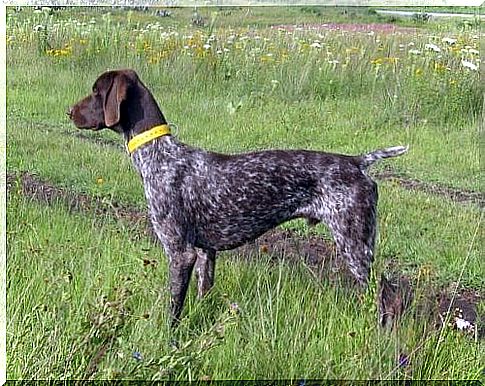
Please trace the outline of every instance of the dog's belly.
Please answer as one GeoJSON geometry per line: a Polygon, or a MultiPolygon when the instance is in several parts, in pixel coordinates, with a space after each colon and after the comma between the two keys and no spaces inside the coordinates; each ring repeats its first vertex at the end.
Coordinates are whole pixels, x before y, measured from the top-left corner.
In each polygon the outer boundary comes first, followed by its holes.
{"type": "Polygon", "coordinates": [[[217,251],[233,249],[254,240],[273,228],[289,220],[296,218],[295,209],[291,208],[267,208],[258,212],[254,211],[246,212],[228,213],[222,217],[220,213],[214,213],[213,216],[208,215],[207,220],[195,225],[195,230],[196,246],[201,248],[212,249],[217,251]]]}

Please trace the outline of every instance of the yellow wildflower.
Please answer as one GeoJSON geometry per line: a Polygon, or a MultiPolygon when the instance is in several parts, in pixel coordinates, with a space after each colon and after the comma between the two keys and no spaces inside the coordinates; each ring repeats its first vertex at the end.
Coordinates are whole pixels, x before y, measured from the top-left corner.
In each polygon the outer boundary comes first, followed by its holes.
{"type": "Polygon", "coordinates": [[[445,71],[446,70],[446,66],[441,63],[435,62],[434,65],[434,69],[435,71],[440,73],[445,71]]]}

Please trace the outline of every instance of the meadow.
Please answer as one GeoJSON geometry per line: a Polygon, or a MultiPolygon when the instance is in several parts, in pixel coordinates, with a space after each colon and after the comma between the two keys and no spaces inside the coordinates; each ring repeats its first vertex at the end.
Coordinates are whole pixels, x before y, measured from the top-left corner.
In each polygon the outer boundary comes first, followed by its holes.
{"type": "MultiPolygon", "coordinates": [[[[485,315],[485,265],[480,248],[483,240],[479,143],[484,127],[484,89],[480,79],[480,22],[389,20],[368,10],[314,7],[274,8],[198,8],[174,8],[164,17],[151,11],[104,7],[43,8],[7,7],[7,155],[8,191],[7,214],[7,379],[147,379],[196,380],[235,379],[485,379],[485,345],[480,333],[485,315]],[[268,245],[250,258],[240,251],[222,253],[218,261],[215,287],[204,301],[195,300],[195,288],[190,289],[175,347],[168,326],[167,264],[162,249],[150,238],[137,216],[146,210],[142,186],[119,137],[111,131],[78,132],[66,117],[67,108],[89,93],[95,78],[107,69],[134,68],[156,98],[179,139],[194,146],[225,153],[274,148],[304,148],[350,154],[401,144],[410,146],[409,154],[372,168],[380,186],[378,247],[371,282],[365,294],[351,297],[338,281],[317,273],[303,258],[299,265],[283,253],[272,255],[268,245]],[[404,274],[412,284],[415,300],[394,331],[379,328],[377,299],[381,274],[404,274]],[[444,296],[473,298],[475,321],[467,333],[456,327],[455,309],[438,310],[444,296]],[[38,195],[25,183],[26,174],[45,184],[38,195]]],[[[324,226],[310,230],[302,221],[291,221],[282,227],[302,240],[317,236],[331,244],[331,238],[324,226]]]]}

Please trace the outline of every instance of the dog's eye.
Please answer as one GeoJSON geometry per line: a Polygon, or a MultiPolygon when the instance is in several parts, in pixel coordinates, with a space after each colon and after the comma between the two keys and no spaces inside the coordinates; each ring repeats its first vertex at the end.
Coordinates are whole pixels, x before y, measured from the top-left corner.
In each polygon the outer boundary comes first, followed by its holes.
{"type": "Polygon", "coordinates": [[[97,95],[98,93],[98,89],[95,87],[94,86],[92,90],[93,94],[97,95]]]}

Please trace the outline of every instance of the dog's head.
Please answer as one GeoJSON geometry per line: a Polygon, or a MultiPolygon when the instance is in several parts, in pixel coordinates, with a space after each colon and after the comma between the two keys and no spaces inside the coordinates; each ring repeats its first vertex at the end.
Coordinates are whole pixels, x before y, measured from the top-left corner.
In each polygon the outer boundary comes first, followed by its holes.
{"type": "Polygon", "coordinates": [[[122,106],[127,100],[130,92],[134,87],[140,83],[138,76],[133,70],[117,70],[103,73],[95,82],[92,88],[92,93],[77,103],[69,109],[68,114],[75,126],[81,129],[88,129],[97,130],[105,128],[110,128],[116,131],[122,131],[118,126],[122,118],[122,106]]]}

